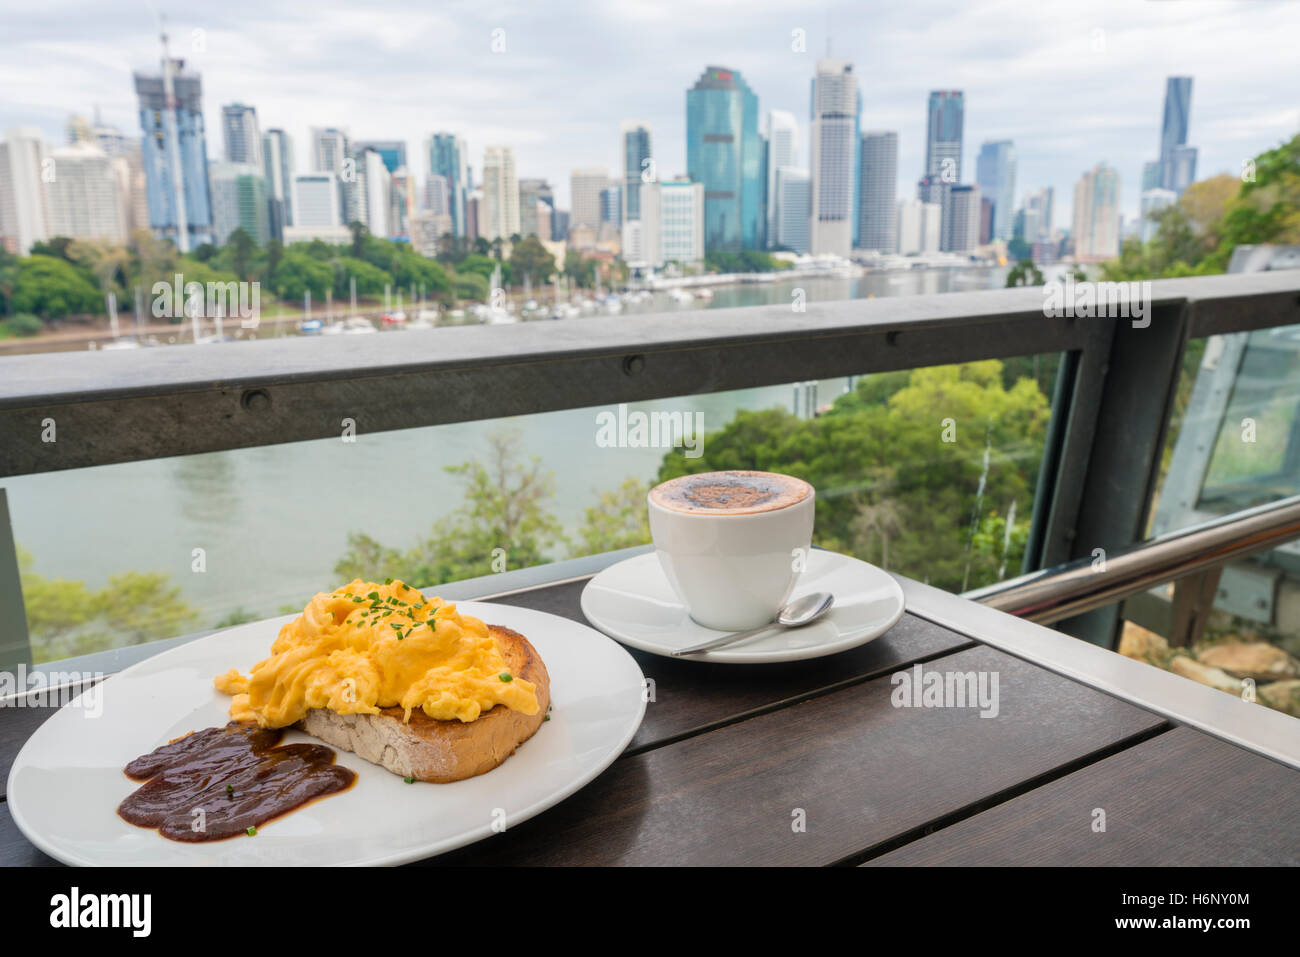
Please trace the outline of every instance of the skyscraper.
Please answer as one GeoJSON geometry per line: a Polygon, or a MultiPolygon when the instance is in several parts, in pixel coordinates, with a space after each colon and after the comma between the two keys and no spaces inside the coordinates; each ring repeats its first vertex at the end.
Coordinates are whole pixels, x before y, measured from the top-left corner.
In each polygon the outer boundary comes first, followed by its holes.
{"type": "Polygon", "coordinates": [[[151,227],[157,236],[173,239],[181,253],[212,238],[212,226],[205,128],[202,109],[202,89],[200,77],[185,70],[184,61],[167,55],[165,34],[161,75],[134,74],[134,84],[139,100],[139,116],[143,135],[142,154],[151,227]]]}
{"type": "Polygon", "coordinates": [[[1182,145],[1173,147],[1163,165],[1165,187],[1181,195],[1196,179],[1198,151],[1196,147],[1182,145]]]}
{"type": "Polygon", "coordinates": [[[50,235],[70,238],[98,239],[116,243],[126,242],[127,228],[112,160],[92,141],[84,141],[53,150],[50,155],[57,175],[46,184],[50,235]]]}
{"type": "Polygon", "coordinates": [[[1152,171],[1150,163],[1143,167],[1142,192],[1155,188],[1174,191],[1178,196],[1195,180],[1197,148],[1186,145],[1190,123],[1190,113],[1193,77],[1167,77],[1159,146],[1159,157],[1152,171]]]}
{"type": "Polygon", "coordinates": [[[40,130],[36,128],[23,127],[6,130],[4,143],[0,143],[0,234],[12,242],[14,254],[26,257],[33,243],[47,240],[51,236],[46,188],[42,177],[48,155],[40,130]]]}
{"type": "Polygon", "coordinates": [[[897,174],[898,134],[892,131],[872,131],[863,133],[861,140],[861,157],[858,248],[894,253],[897,243],[897,174]]]}
{"type": "Polygon", "coordinates": [[[911,255],[919,253],[934,253],[939,251],[941,235],[941,207],[937,204],[923,202],[917,199],[899,201],[898,206],[898,235],[897,252],[903,255],[911,255]]]}
{"type": "Polygon", "coordinates": [[[340,191],[336,176],[331,172],[313,172],[294,176],[292,182],[292,203],[294,211],[294,225],[284,227],[284,240],[286,244],[317,239],[332,243],[344,243],[350,240],[350,231],[343,223],[343,211],[340,205],[340,191]]]}
{"type": "Polygon", "coordinates": [[[466,196],[465,208],[466,237],[472,244],[481,237],[480,220],[481,222],[482,195],[481,191],[472,191],[466,196]]]}
{"type": "Polygon", "coordinates": [[[242,229],[259,245],[266,243],[270,238],[268,193],[262,169],[254,164],[214,161],[210,164],[209,175],[213,212],[214,242],[224,244],[235,229],[242,229]]]}
{"type": "Polygon", "coordinates": [[[528,178],[519,180],[520,236],[535,236],[549,240],[551,233],[551,211],[554,205],[553,191],[545,179],[528,178]],[[543,216],[546,221],[542,223],[543,216]]]}
{"type": "Polygon", "coordinates": [[[738,71],[710,65],[687,93],[687,164],[689,179],[704,186],[704,241],[706,250],[736,251],[759,247],[765,229],[761,219],[765,202],[766,186],[761,177],[762,160],[758,124],[758,100],[738,71]]]}
{"type": "Polygon", "coordinates": [[[430,173],[426,180],[423,208],[436,216],[445,215],[450,221],[450,199],[447,178],[439,174],[430,173]]]}
{"type": "Polygon", "coordinates": [[[407,166],[406,142],[397,140],[367,140],[354,143],[356,149],[371,149],[378,153],[386,168],[391,175],[401,168],[407,166]]]}
{"type": "Polygon", "coordinates": [[[465,141],[451,132],[433,133],[425,144],[428,157],[428,173],[445,177],[449,200],[448,212],[451,217],[454,236],[461,237],[467,236],[466,204],[469,187],[467,151],[465,141]]]}
{"type": "Polygon", "coordinates": [[[273,238],[281,238],[284,227],[294,224],[292,187],[295,165],[291,138],[282,129],[270,129],[262,136],[263,169],[267,182],[268,202],[270,206],[270,229],[273,238]]]}
{"type": "Polygon", "coordinates": [[[1027,195],[1024,204],[1021,234],[1021,238],[1030,245],[1048,240],[1052,237],[1054,222],[1054,188],[1045,187],[1027,195]]]}
{"type": "Polygon", "coordinates": [[[687,266],[701,261],[705,253],[704,223],[705,211],[705,187],[684,177],[643,184],[641,200],[640,240],[643,254],[636,264],[659,268],[672,261],[687,266]]]}
{"type": "Polygon", "coordinates": [[[601,221],[601,192],[609,186],[609,177],[606,169],[602,168],[572,170],[570,190],[571,207],[570,212],[570,228],[581,225],[597,230],[601,221]]]}
{"type": "Polygon", "coordinates": [[[810,141],[811,204],[810,245],[813,255],[830,254],[846,257],[850,254],[857,229],[859,166],[859,132],[860,94],[851,61],[824,59],[818,61],[812,87],[810,141]]]}
{"type": "Polygon", "coordinates": [[[622,227],[622,184],[614,183],[601,191],[601,223],[617,227],[622,227]]]}
{"type": "Polygon", "coordinates": [[[1150,189],[1157,189],[1161,188],[1162,174],[1162,165],[1159,160],[1144,162],[1142,169],[1141,184],[1141,189],[1144,192],[1150,189]]]}
{"type": "Polygon", "coordinates": [[[551,232],[551,238],[556,241],[564,241],[568,235],[570,224],[570,211],[555,208],[552,215],[551,232]]]}
{"type": "Polygon", "coordinates": [[[776,170],[774,195],[777,208],[777,216],[773,224],[773,247],[788,250],[805,256],[810,250],[811,202],[811,176],[807,170],[785,165],[776,170]]]}
{"type": "Polygon", "coordinates": [[[964,110],[964,94],[960,91],[933,91],[929,94],[927,120],[926,165],[925,173],[943,182],[952,184],[961,183],[963,142],[964,110]]]}
{"type": "Polygon", "coordinates": [[[346,132],[332,128],[319,128],[313,127],[311,131],[312,141],[312,170],[320,172],[331,172],[340,175],[343,170],[345,161],[351,152],[346,132]]]}
{"type": "Polygon", "coordinates": [[[255,107],[236,103],[222,106],[222,131],[225,159],[231,163],[262,166],[261,141],[255,107]]]}
{"type": "Polygon", "coordinates": [[[1095,262],[1115,257],[1119,251],[1119,177],[1115,170],[1103,162],[1084,174],[1075,186],[1072,231],[1076,261],[1095,262]]]}
{"type": "Polygon", "coordinates": [[[97,113],[92,133],[94,142],[112,160],[119,187],[119,200],[123,208],[123,219],[128,235],[136,230],[149,228],[149,218],[146,181],[141,156],[141,141],[139,136],[130,136],[120,129],[101,123],[97,113]]]}
{"type": "Polygon", "coordinates": [[[417,207],[415,178],[404,164],[391,173],[390,186],[389,235],[411,237],[410,224],[417,207]]]}
{"type": "Polygon", "coordinates": [[[1175,192],[1158,188],[1143,190],[1140,197],[1140,209],[1139,236],[1144,243],[1154,238],[1159,226],[1158,211],[1176,202],[1178,198],[1175,192]]]}
{"type": "Polygon", "coordinates": [[[797,120],[793,114],[785,111],[773,110],[767,114],[767,186],[768,247],[779,246],[779,194],[776,181],[778,170],[784,167],[797,167],[798,161],[797,155],[798,147],[797,120]]]}
{"type": "Polygon", "coordinates": [[[981,192],[978,185],[957,184],[952,186],[948,195],[948,206],[944,211],[940,249],[945,252],[970,253],[978,244],[981,203],[981,192]]]}
{"type": "Polygon", "coordinates": [[[349,157],[351,170],[344,170],[343,197],[344,225],[360,222],[373,235],[383,237],[390,235],[389,221],[391,209],[391,176],[377,151],[369,148],[354,148],[349,157]]]}
{"type": "Polygon", "coordinates": [[[516,172],[513,150],[506,146],[487,146],[485,150],[482,181],[483,199],[478,234],[490,241],[500,238],[506,240],[520,232],[520,195],[516,172]]]}
{"type": "Polygon", "coordinates": [[[981,189],[982,196],[992,203],[991,235],[994,240],[1011,240],[1014,224],[1014,201],[1016,154],[1013,142],[1009,140],[983,142],[977,161],[976,179],[981,189]]]}
{"type": "Polygon", "coordinates": [[[342,213],[339,206],[339,193],[335,176],[332,172],[315,172],[296,175],[293,180],[293,204],[295,211],[294,228],[327,227],[339,227],[342,223],[342,213]]]}
{"type": "Polygon", "coordinates": [[[621,125],[621,150],[623,157],[623,172],[621,222],[630,222],[640,220],[640,193],[644,175],[650,171],[648,162],[652,160],[651,130],[647,124],[636,121],[624,121],[621,125]]]}

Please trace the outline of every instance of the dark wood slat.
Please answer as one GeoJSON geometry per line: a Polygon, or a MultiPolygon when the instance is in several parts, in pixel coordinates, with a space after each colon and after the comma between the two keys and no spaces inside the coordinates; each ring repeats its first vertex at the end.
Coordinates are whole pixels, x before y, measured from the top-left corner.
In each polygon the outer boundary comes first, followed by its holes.
{"type": "MultiPolygon", "coordinates": [[[[740,666],[678,661],[629,649],[647,676],[655,681],[655,699],[647,708],[646,718],[629,748],[630,754],[731,721],[749,714],[890,671],[909,663],[974,645],[971,639],[906,613],[889,633],[861,647],[827,658],[769,666],[740,666]]],[[[4,791],[11,762],[33,732],[56,709],[0,708],[0,796],[4,791]]],[[[585,580],[495,598],[493,602],[537,609],[588,624],[578,603],[585,580]]]]}
{"type": "Polygon", "coordinates": [[[868,862],[877,865],[1218,866],[1300,865],[1300,772],[1189,728],[1177,728],[868,862]],[[1105,832],[1092,831],[1093,810],[1105,810],[1105,832]]]}
{"type": "Polygon", "coordinates": [[[7,803],[0,801],[0,866],[63,866],[58,862],[41,852],[24,837],[13,820],[7,803]]]}
{"type": "Polygon", "coordinates": [[[588,787],[552,810],[477,845],[434,859],[432,863],[549,864],[761,864],[806,865],[836,863],[1067,766],[1157,730],[1165,723],[1157,716],[982,645],[931,661],[926,669],[999,673],[1000,715],[982,719],[975,709],[895,708],[891,703],[892,682],[885,676],[621,760],[588,787]],[[807,832],[793,833],[792,813],[798,807],[806,812],[807,832]]]}
{"type": "MultiPolygon", "coordinates": [[[[691,733],[696,733],[766,708],[819,693],[826,689],[887,673],[909,663],[975,645],[971,639],[906,613],[888,633],[858,648],[823,658],[784,664],[744,666],[674,660],[628,648],[647,678],[654,680],[655,700],[648,705],[644,722],[629,747],[629,753],[637,753],[691,733]]],[[[589,624],[578,603],[586,580],[491,599],[496,603],[528,607],[589,624]]]]}

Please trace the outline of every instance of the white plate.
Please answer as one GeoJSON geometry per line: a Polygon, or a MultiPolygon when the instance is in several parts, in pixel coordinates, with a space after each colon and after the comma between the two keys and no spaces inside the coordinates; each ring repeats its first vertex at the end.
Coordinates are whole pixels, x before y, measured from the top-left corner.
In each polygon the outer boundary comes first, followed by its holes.
{"type": "MultiPolygon", "coordinates": [[[[477,841],[544,811],[580,789],[614,761],[633,737],[644,715],[642,671],[626,650],[584,625],[536,610],[462,601],[460,611],[523,633],[543,658],[551,679],[552,717],[501,766],[483,775],[450,784],[406,783],[400,777],[340,750],[337,761],[358,773],[351,789],[313,802],[259,828],[256,836],[193,844],[175,842],[121,820],[115,809],[137,786],[121,771],[128,762],[187,732],[226,723],[229,698],[213,689],[212,677],[234,667],[244,671],[266,657],[284,618],[236,627],[160,654],[103,681],[100,717],[88,717],[96,709],[79,707],[85,694],[57,712],[33,734],[15,760],[8,780],[7,801],[16,825],[37,848],[64,863],[86,865],[273,865],[318,866],[397,864],[423,858],[477,841]]],[[[299,731],[289,731],[283,742],[314,740],[299,731]]]]}
{"type": "MultiPolygon", "coordinates": [[[[791,600],[812,592],[831,592],[836,600],[826,617],[799,629],[776,630],[738,644],[678,659],[742,664],[786,662],[825,656],[859,646],[883,634],[897,622],[905,609],[902,589],[895,579],[881,569],[852,557],[813,548],[792,593],[791,600]]],[[[587,584],[581,596],[581,608],[591,624],[630,647],[669,657],[673,650],[694,645],[725,634],[696,623],[673,591],[654,552],[633,557],[604,569],[587,584]]]]}

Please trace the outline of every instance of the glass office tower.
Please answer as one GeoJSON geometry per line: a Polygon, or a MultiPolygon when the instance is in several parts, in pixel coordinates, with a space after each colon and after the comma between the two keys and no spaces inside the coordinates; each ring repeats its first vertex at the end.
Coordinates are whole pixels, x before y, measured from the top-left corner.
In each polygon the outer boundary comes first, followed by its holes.
{"type": "Polygon", "coordinates": [[[706,251],[738,251],[744,248],[760,248],[764,232],[762,221],[765,199],[758,121],[758,99],[735,70],[710,65],[687,93],[687,163],[690,180],[703,184],[705,212],[704,238],[706,251]]]}

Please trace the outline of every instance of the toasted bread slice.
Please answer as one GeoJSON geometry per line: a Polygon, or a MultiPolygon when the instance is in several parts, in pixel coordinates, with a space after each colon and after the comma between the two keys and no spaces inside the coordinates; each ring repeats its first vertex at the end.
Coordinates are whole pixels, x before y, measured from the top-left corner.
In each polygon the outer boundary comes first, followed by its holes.
{"type": "Polygon", "coordinates": [[[343,715],[327,709],[311,709],[296,727],[330,745],[351,752],[398,775],[423,781],[445,783],[480,775],[499,766],[542,725],[549,707],[549,675],[539,655],[523,635],[505,627],[489,625],[512,675],[534,683],[538,704],[537,714],[527,715],[499,704],[472,722],[430,719],[420,708],[412,711],[409,722],[404,721],[404,708],[383,708],[379,714],[343,715]]]}

